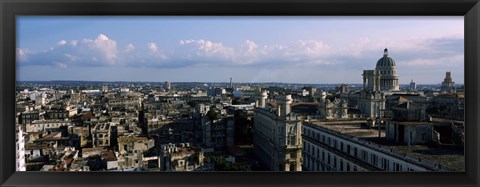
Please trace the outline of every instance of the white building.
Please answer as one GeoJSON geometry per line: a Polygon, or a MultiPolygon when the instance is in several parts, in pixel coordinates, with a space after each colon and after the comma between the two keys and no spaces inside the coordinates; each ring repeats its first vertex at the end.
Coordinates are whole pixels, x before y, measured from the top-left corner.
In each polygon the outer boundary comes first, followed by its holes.
{"type": "Polygon", "coordinates": [[[36,120],[31,123],[32,124],[27,124],[26,127],[26,132],[41,132],[58,129],[59,128],[63,126],[68,126],[72,123],[70,121],[66,120],[36,120]]]}
{"type": "Polygon", "coordinates": [[[19,125],[17,125],[16,128],[16,171],[26,171],[25,160],[25,137],[24,133],[19,125]]]}
{"type": "Polygon", "coordinates": [[[329,98],[327,100],[325,92],[323,92],[320,98],[319,108],[318,109],[318,113],[320,118],[329,119],[344,119],[349,118],[348,111],[348,103],[346,99],[335,98],[332,102],[329,98]]]}
{"type": "Polygon", "coordinates": [[[260,100],[260,106],[255,110],[254,117],[254,152],[267,167],[274,171],[301,171],[302,169],[301,163],[302,155],[302,143],[301,130],[302,122],[295,114],[291,112],[291,104],[292,100],[291,95],[282,96],[277,99],[277,106],[273,108],[266,107],[267,94],[264,91],[260,100]]]}
{"type": "Polygon", "coordinates": [[[383,115],[381,112],[385,109],[385,98],[386,92],[389,93],[399,91],[399,77],[396,72],[397,70],[395,61],[390,57],[388,55],[388,50],[385,48],[383,57],[378,60],[376,66],[375,70],[364,70],[363,77],[363,90],[359,91],[358,104],[358,108],[363,116],[372,118],[375,117],[379,117],[383,115]]]}
{"type": "Polygon", "coordinates": [[[360,127],[360,122],[322,122],[312,121],[303,124],[303,144],[304,148],[303,157],[303,168],[310,171],[404,171],[444,171],[440,165],[429,161],[410,156],[402,152],[398,152],[393,150],[363,139],[361,138],[385,136],[384,132],[373,129],[365,129],[360,127]]]}
{"type": "Polygon", "coordinates": [[[385,49],[383,57],[378,60],[376,66],[375,70],[364,70],[363,79],[364,89],[372,90],[393,91],[399,91],[399,77],[396,71],[397,70],[395,61],[390,57],[388,55],[388,49],[385,49]]]}

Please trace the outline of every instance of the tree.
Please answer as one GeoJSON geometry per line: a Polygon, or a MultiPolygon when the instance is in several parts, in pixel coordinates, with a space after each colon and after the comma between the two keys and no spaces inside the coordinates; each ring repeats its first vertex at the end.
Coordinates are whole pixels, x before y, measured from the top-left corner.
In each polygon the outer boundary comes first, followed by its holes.
{"type": "Polygon", "coordinates": [[[218,120],[219,118],[219,114],[215,109],[211,109],[207,112],[207,116],[213,121],[214,120],[218,120]]]}

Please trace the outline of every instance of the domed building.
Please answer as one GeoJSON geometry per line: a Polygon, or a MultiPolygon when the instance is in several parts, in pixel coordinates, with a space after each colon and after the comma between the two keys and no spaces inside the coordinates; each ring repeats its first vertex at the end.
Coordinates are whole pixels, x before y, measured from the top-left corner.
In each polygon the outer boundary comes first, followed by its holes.
{"type": "Polygon", "coordinates": [[[375,70],[380,76],[380,90],[385,91],[398,91],[399,89],[399,77],[396,73],[396,64],[394,60],[390,57],[388,55],[388,50],[389,49],[385,48],[383,57],[378,60],[376,66],[375,70]]]}
{"type": "Polygon", "coordinates": [[[388,50],[385,47],[383,57],[378,60],[376,66],[375,70],[363,70],[363,89],[358,94],[358,108],[361,114],[365,116],[372,117],[377,117],[382,115],[381,111],[385,109],[385,98],[387,94],[392,93],[392,91],[399,91],[399,77],[397,74],[397,70],[395,61],[390,57],[388,55],[388,50]]]}
{"type": "Polygon", "coordinates": [[[383,57],[378,60],[376,66],[375,70],[364,70],[363,77],[363,81],[364,89],[374,91],[374,90],[385,91],[399,91],[399,77],[396,71],[396,63],[392,58],[388,56],[388,50],[389,49],[385,48],[383,57]]]}

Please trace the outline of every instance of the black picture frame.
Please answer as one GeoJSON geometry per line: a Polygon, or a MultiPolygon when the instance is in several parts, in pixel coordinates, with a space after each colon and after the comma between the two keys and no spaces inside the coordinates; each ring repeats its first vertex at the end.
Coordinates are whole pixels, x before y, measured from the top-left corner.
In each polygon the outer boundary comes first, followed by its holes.
{"type": "Polygon", "coordinates": [[[480,10],[479,0],[312,0],[166,0],[20,0],[0,0],[0,36],[0,55],[1,59],[0,68],[0,135],[0,185],[5,186],[163,186],[463,186],[479,186],[479,124],[480,110],[479,78],[480,10]],[[205,173],[167,172],[163,173],[153,172],[15,172],[15,117],[15,54],[16,44],[15,17],[20,15],[199,15],[253,15],[257,16],[272,15],[349,15],[353,16],[376,15],[462,15],[465,19],[465,82],[466,108],[465,124],[466,128],[465,159],[466,163],[465,172],[396,173],[384,173],[362,172],[340,173],[296,172],[211,172],[205,173]]]}

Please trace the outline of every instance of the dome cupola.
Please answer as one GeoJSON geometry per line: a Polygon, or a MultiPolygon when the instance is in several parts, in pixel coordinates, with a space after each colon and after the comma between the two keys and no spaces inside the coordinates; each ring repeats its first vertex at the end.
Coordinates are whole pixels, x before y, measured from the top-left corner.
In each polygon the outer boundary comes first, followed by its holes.
{"type": "Polygon", "coordinates": [[[395,61],[392,58],[388,57],[388,49],[386,48],[384,49],[384,53],[383,57],[378,60],[376,65],[377,69],[379,67],[395,67],[396,65],[395,61]]]}

